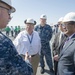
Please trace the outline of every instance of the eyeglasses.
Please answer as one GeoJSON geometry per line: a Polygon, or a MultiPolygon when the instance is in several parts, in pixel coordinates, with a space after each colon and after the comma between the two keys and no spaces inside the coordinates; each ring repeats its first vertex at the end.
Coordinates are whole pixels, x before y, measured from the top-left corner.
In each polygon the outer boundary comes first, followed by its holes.
{"type": "Polygon", "coordinates": [[[62,23],[62,27],[65,27],[67,25],[63,24],[62,23]]]}
{"type": "Polygon", "coordinates": [[[58,26],[61,25],[63,24],[58,24],[58,26]]]}
{"type": "Polygon", "coordinates": [[[5,7],[1,6],[0,7],[5,9],[8,10],[8,14],[11,15],[12,12],[10,11],[12,10],[5,7]]]}
{"type": "Polygon", "coordinates": [[[62,27],[70,26],[70,24],[68,23],[64,24],[62,24],[62,27]]]}

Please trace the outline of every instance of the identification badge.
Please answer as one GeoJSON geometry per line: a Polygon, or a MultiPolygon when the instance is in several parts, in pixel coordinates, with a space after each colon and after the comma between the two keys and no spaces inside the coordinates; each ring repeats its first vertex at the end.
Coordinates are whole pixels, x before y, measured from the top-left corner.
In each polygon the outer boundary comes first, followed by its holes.
{"type": "Polygon", "coordinates": [[[33,50],[32,46],[30,46],[30,50],[33,50]]]}
{"type": "Polygon", "coordinates": [[[34,47],[30,46],[29,51],[29,55],[32,55],[33,53],[33,48],[34,47]]]}

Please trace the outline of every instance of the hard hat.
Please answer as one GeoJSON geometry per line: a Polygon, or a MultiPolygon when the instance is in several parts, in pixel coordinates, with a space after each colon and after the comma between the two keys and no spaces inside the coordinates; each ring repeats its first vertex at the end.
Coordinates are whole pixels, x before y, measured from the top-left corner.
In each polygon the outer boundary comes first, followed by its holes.
{"type": "Polygon", "coordinates": [[[63,17],[59,18],[58,22],[62,22],[63,21],[63,17]]]}
{"type": "Polygon", "coordinates": [[[1,1],[10,6],[11,7],[11,11],[12,13],[16,11],[14,7],[12,7],[11,2],[11,0],[0,0],[1,1]]]}
{"type": "Polygon", "coordinates": [[[35,25],[36,23],[36,21],[31,18],[29,18],[24,21],[26,25],[27,24],[29,23],[35,25]]]}
{"type": "Polygon", "coordinates": [[[71,12],[67,14],[66,14],[63,20],[63,22],[75,21],[75,12],[71,12]]]}
{"type": "Polygon", "coordinates": [[[47,16],[44,14],[43,13],[40,17],[40,18],[45,19],[47,19],[47,16]]]}

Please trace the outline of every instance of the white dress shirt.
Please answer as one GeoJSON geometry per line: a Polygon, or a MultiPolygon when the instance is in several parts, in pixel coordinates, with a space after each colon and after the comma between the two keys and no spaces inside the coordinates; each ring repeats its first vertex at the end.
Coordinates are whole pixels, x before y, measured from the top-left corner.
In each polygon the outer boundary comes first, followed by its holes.
{"type": "Polygon", "coordinates": [[[31,35],[28,34],[26,30],[21,32],[20,32],[16,38],[13,42],[19,54],[21,54],[25,55],[27,51],[29,55],[34,55],[38,53],[40,53],[41,49],[41,42],[38,32],[34,31],[33,32],[31,35]],[[28,40],[27,34],[31,40],[31,37],[32,39],[31,45],[29,40],[29,38],[28,40]],[[33,38],[32,38],[32,34],[33,34],[33,38]]]}

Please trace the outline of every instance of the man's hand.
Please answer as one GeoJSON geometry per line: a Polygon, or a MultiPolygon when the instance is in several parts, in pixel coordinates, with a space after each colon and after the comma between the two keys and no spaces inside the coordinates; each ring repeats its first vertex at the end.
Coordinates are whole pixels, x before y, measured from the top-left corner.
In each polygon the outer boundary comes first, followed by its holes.
{"type": "Polygon", "coordinates": [[[59,58],[58,55],[56,55],[52,58],[56,61],[58,61],[59,58]]]}
{"type": "Polygon", "coordinates": [[[28,55],[28,52],[26,52],[25,57],[25,61],[28,60],[29,60],[30,63],[31,61],[31,56],[28,55]]]}

